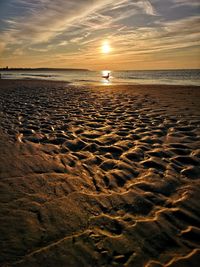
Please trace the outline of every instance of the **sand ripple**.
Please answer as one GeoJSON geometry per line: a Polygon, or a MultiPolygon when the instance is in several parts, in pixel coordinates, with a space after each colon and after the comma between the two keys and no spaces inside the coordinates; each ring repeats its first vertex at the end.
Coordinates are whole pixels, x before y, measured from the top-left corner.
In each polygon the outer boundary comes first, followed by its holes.
{"type": "Polygon", "coordinates": [[[0,145],[1,150],[1,171],[0,190],[1,206],[0,231],[1,241],[0,264],[6,266],[152,266],[198,266],[200,247],[200,213],[199,190],[200,166],[200,117],[196,88],[163,88],[155,87],[96,88],[74,87],[69,85],[25,82],[21,84],[15,83],[0,92],[0,111],[2,138],[0,145]],[[178,99],[175,103],[171,97],[171,92],[178,99]]]}

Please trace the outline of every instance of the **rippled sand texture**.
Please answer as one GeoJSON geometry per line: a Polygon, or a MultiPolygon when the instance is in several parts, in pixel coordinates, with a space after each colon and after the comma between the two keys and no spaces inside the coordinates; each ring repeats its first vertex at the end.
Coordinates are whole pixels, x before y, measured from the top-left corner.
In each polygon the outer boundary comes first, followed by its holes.
{"type": "Polygon", "coordinates": [[[1,81],[0,98],[1,118],[0,165],[1,169],[0,186],[1,211],[0,222],[0,266],[22,266],[26,267],[45,266],[132,266],[136,267],[183,266],[199,266],[200,256],[200,126],[200,88],[156,86],[76,87],[62,83],[30,81],[1,81]]]}

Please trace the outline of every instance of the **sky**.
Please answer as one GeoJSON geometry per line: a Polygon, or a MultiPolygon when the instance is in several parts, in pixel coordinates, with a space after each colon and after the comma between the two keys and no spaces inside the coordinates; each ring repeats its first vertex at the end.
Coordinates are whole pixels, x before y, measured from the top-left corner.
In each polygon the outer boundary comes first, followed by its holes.
{"type": "Polygon", "coordinates": [[[85,68],[93,70],[110,69],[116,70],[131,69],[153,69],[200,68],[200,0],[55,0],[0,0],[0,67],[32,67],[85,68]],[[101,47],[106,44],[110,48],[105,51],[101,47]]]}

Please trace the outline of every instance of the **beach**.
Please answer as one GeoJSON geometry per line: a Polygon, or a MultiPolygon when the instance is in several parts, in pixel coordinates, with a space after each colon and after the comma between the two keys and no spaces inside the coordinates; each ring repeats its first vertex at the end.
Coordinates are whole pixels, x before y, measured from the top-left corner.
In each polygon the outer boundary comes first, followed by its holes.
{"type": "Polygon", "coordinates": [[[75,86],[66,82],[31,80],[2,80],[0,82],[0,209],[0,266],[5,267],[15,266],[19,267],[56,266],[63,267],[83,266],[170,267],[199,266],[200,256],[200,105],[200,86],[162,85],[75,86]]]}

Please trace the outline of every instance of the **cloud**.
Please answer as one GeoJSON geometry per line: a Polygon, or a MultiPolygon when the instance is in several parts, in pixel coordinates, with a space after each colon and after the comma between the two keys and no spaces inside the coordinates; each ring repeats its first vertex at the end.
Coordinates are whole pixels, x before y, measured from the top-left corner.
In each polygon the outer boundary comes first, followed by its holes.
{"type": "Polygon", "coordinates": [[[15,0],[15,4],[19,9],[20,13],[20,6],[23,10],[22,14],[4,21],[7,25],[7,28],[3,31],[2,35],[8,44],[10,43],[23,44],[23,45],[30,44],[44,43],[58,36],[74,25],[81,25],[89,28],[93,30],[108,28],[111,24],[111,23],[134,15],[134,9],[139,8],[143,10],[147,14],[154,15],[155,11],[148,0],[139,0],[135,1],[129,0],[89,0],[82,0],[72,1],[59,0],[55,1],[49,0],[15,0]],[[132,9],[122,13],[122,15],[115,18],[101,14],[110,9],[119,9],[132,6],[132,9]]]}
{"type": "Polygon", "coordinates": [[[4,50],[6,46],[6,45],[4,42],[0,42],[0,54],[3,50],[4,52],[4,50]]]}
{"type": "MultiPolygon", "coordinates": [[[[50,59],[52,64],[64,64],[71,62],[74,64],[96,64],[103,65],[105,58],[101,55],[100,48],[103,39],[109,39],[113,48],[111,54],[106,56],[109,60],[113,59],[113,62],[127,62],[139,61],[146,57],[155,57],[159,54],[170,51],[171,55],[176,55],[176,52],[182,49],[193,47],[198,45],[200,40],[199,31],[200,20],[195,9],[198,5],[199,0],[169,0],[165,1],[161,0],[59,0],[55,1],[51,0],[8,0],[15,4],[13,7],[13,18],[8,16],[1,28],[1,34],[0,51],[5,50],[4,55],[10,58],[18,56],[21,62],[22,58],[28,62],[28,58],[34,58],[35,62],[40,58],[41,62],[45,62],[42,57],[50,59]],[[171,14],[172,9],[180,6],[184,6],[178,15],[171,14]],[[170,8],[166,11],[167,4],[170,4],[170,8]]],[[[175,8],[173,13],[177,13],[175,8]]]]}
{"type": "MultiPolygon", "coordinates": [[[[130,59],[137,55],[143,56],[148,54],[156,57],[156,54],[162,52],[171,51],[172,54],[184,48],[188,48],[200,45],[200,34],[198,30],[200,21],[200,17],[192,17],[180,20],[176,20],[168,22],[164,22],[156,27],[142,27],[137,29],[125,28],[123,30],[113,34],[110,38],[111,45],[113,46],[113,51],[110,57],[117,58],[130,59]]],[[[85,44],[86,46],[84,53],[90,59],[94,57],[100,49],[101,38],[97,38],[85,44]]]]}
{"type": "Polygon", "coordinates": [[[143,0],[141,1],[137,1],[136,5],[140,7],[144,10],[146,14],[153,15],[157,15],[155,10],[151,3],[149,3],[151,2],[147,0],[143,0]]]}
{"type": "Polygon", "coordinates": [[[8,41],[16,41],[20,39],[23,43],[27,41],[35,43],[45,42],[59,34],[64,30],[74,23],[93,12],[98,9],[102,6],[109,3],[111,0],[97,0],[95,1],[91,0],[67,1],[59,0],[55,1],[47,0],[38,0],[34,2],[29,0],[26,1],[22,0],[16,0],[16,5],[22,5],[25,10],[26,10],[26,14],[5,21],[9,27],[3,33],[8,41]]]}
{"type": "Polygon", "coordinates": [[[135,7],[137,7],[144,11],[144,13],[151,15],[155,15],[156,13],[156,12],[153,6],[149,0],[131,0],[133,1],[127,0],[124,0],[120,1],[111,7],[111,10],[115,10],[124,8],[124,6],[128,7],[129,9],[135,7]]]}
{"type": "Polygon", "coordinates": [[[200,7],[200,1],[198,0],[188,0],[190,1],[186,0],[173,0],[174,5],[175,3],[174,7],[186,6],[195,7],[200,7]]]}
{"type": "Polygon", "coordinates": [[[68,41],[63,41],[59,43],[58,46],[66,46],[68,43],[68,41]]]}
{"type": "Polygon", "coordinates": [[[165,29],[168,33],[172,34],[172,32],[175,37],[178,35],[179,36],[181,35],[185,37],[188,37],[188,35],[195,34],[200,34],[199,29],[200,21],[200,17],[198,16],[194,16],[192,17],[186,18],[179,20],[172,21],[164,23],[165,29]]]}

